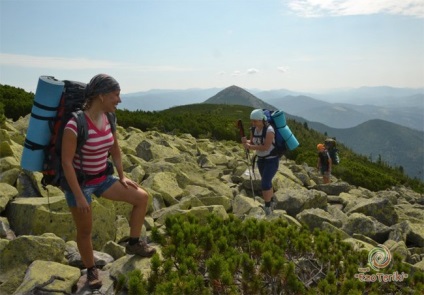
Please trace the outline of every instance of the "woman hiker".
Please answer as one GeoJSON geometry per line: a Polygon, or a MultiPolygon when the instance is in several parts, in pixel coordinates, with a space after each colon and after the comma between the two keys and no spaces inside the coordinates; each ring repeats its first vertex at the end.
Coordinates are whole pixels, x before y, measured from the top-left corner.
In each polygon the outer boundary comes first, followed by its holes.
{"type": "Polygon", "coordinates": [[[262,109],[256,109],[251,112],[250,117],[253,128],[251,129],[250,140],[246,140],[246,136],[242,138],[242,143],[246,149],[255,151],[258,159],[257,164],[258,169],[261,176],[261,184],[262,194],[265,204],[265,208],[264,208],[266,215],[270,215],[275,204],[274,199],[273,201],[274,191],[272,185],[272,180],[279,168],[279,157],[277,156],[269,155],[274,148],[275,132],[273,127],[268,123],[262,109]],[[264,132],[264,128],[266,128],[265,137],[263,137],[264,132]]]}
{"type": "Polygon", "coordinates": [[[82,261],[87,269],[87,279],[90,287],[96,289],[100,288],[102,284],[94,259],[92,242],[91,238],[93,221],[91,206],[92,199],[91,195],[101,196],[108,200],[127,202],[133,206],[129,221],[130,229],[130,238],[126,248],[126,253],[146,257],[150,257],[157,251],[139,239],[147,208],[148,194],[137,183],[124,176],[120,149],[115,131],[113,133],[106,113],[116,111],[117,104],[121,102],[120,97],[120,86],[114,78],[105,74],[100,74],[93,77],[86,87],[85,94],[84,114],[88,124],[88,139],[82,147],[82,167],[80,163],[80,154],[76,153],[77,141],[77,131],[75,118],[70,119],[65,128],[63,136],[62,153],[62,166],[69,189],[65,191],[65,196],[76,226],[77,235],[76,240],[82,261]],[[107,168],[107,157],[110,152],[119,177],[102,173],[107,168]],[[77,179],[77,172],[81,166],[85,175],[102,175],[80,184],[77,179]]]}

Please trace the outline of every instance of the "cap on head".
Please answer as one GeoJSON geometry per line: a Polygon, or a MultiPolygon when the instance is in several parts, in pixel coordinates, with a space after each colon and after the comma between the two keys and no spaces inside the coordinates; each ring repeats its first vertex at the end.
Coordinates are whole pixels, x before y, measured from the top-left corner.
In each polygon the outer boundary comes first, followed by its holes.
{"type": "Polygon", "coordinates": [[[253,120],[263,120],[267,118],[265,116],[262,109],[256,109],[252,111],[250,115],[250,119],[253,120]]]}
{"type": "Polygon", "coordinates": [[[85,91],[85,97],[90,97],[119,90],[120,90],[120,86],[118,82],[112,77],[106,74],[99,74],[95,76],[94,76],[87,85],[85,91]]]}
{"type": "Polygon", "coordinates": [[[320,143],[320,144],[317,145],[317,150],[320,151],[324,150],[325,148],[325,146],[324,145],[320,143]]]}

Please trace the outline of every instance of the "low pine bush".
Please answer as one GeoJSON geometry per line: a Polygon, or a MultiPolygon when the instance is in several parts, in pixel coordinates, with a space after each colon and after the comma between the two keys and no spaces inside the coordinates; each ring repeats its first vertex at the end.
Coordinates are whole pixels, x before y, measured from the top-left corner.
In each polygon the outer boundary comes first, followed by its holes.
{"type": "Polygon", "coordinates": [[[390,274],[396,271],[408,273],[408,277],[401,281],[382,282],[378,278],[383,275],[372,271],[368,273],[378,279],[372,282],[357,279],[358,269],[367,267],[369,253],[354,251],[350,245],[342,241],[339,236],[318,230],[311,231],[305,227],[289,225],[283,218],[271,221],[252,219],[241,220],[231,214],[228,220],[223,220],[214,215],[207,216],[207,222],[202,222],[190,215],[176,215],[167,218],[163,232],[155,227],[152,232],[152,239],[162,247],[162,258],[156,253],[151,260],[152,271],[149,277],[144,278],[138,273],[134,276],[133,272],[126,275],[132,280],[131,290],[140,290],[141,294],[324,294],[420,294],[424,289],[422,282],[423,272],[411,273],[411,269],[395,255],[391,265],[382,271],[390,274]],[[139,287],[133,284],[138,281],[139,287]]]}

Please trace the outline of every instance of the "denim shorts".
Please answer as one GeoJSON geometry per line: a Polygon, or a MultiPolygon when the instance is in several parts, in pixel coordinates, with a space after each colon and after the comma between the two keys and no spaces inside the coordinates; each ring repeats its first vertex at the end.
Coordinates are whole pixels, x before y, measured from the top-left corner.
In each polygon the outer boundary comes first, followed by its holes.
{"type": "Polygon", "coordinates": [[[272,180],[275,175],[277,172],[279,167],[279,163],[280,159],[278,157],[274,157],[272,158],[259,158],[257,162],[258,169],[260,173],[261,177],[261,189],[264,190],[270,190],[272,187],[272,180]]]}
{"type": "MultiPolygon", "coordinates": [[[[90,203],[91,205],[92,199],[91,195],[93,194],[97,197],[99,197],[115,183],[118,179],[117,177],[112,175],[108,175],[105,180],[97,184],[85,185],[81,187],[84,195],[89,205],[90,203]]],[[[69,207],[75,207],[77,206],[74,194],[70,191],[66,190],[65,192],[65,196],[67,203],[69,207]]]]}

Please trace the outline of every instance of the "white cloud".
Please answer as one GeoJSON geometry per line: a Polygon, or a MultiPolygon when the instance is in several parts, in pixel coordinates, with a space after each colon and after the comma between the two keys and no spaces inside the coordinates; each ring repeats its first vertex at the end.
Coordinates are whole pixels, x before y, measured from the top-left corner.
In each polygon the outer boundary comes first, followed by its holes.
{"type": "Polygon", "coordinates": [[[288,0],[288,8],[298,15],[305,17],[339,16],[356,15],[365,15],[382,13],[411,16],[423,18],[424,16],[424,1],[420,0],[288,0]]]}
{"type": "Polygon", "coordinates": [[[51,57],[41,56],[19,55],[0,53],[0,66],[12,66],[32,68],[60,69],[64,70],[101,69],[124,69],[142,72],[184,72],[191,71],[194,69],[186,68],[182,68],[171,66],[143,66],[127,63],[121,63],[103,60],[97,60],[82,58],[51,57]]]}
{"type": "Polygon", "coordinates": [[[241,72],[237,70],[235,70],[232,74],[232,76],[240,76],[241,74],[241,72]]]}
{"type": "Polygon", "coordinates": [[[255,74],[259,72],[260,71],[254,68],[252,68],[247,70],[247,74],[255,74]]]}
{"type": "Polygon", "coordinates": [[[288,71],[288,67],[282,66],[278,67],[277,66],[277,70],[283,73],[286,73],[288,71]]]}
{"type": "Polygon", "coordinates": [[[119,66],[123,66],[121,64],[107,61],[97,60],[92,60],[81,58],[48,57],[34,56],[24,55],[6,54],[0,53],[0,65],[11,66],[38,68],[67,69],[88,69],[107,68],[111,68],[119,66]]]}

